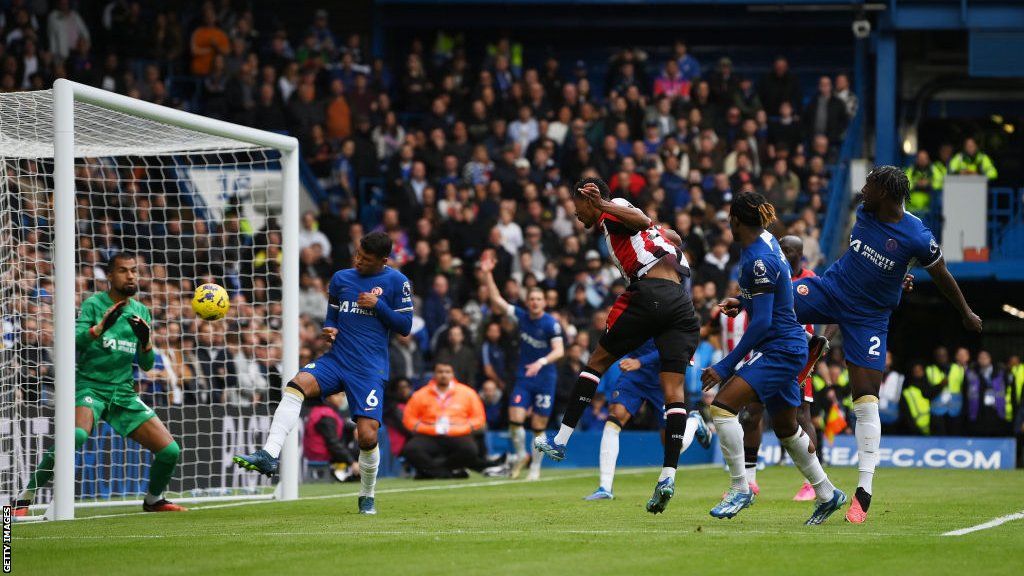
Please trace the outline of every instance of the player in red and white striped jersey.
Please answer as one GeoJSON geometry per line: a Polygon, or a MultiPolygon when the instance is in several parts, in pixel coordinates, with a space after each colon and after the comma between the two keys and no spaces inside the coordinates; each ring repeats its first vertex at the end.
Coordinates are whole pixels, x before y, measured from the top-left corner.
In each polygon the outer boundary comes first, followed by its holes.
{"type": "Polygon", "coordinates": [[[537,437],[535,447],[557,460],[565,459],[567,443],[596,390],[602,374],[618,359],[653,337],[661,363],[659,378],[664,396],[666,417],[663,467],[647,510],[653,514],[662,513],[674,493],[674,479],[680,452],[687,436],[695,436],[703,445],[710,441],[710,435],[701,417],[688,418],[684,401],[684,373],[699,341],[699,321],[682,280],[691,274],[680,247],[681,239],[670,229],[654,226],[648,216],[624,199],[611,199],[607,184],[599,178],[584,178],[574,187],[573,196],[577,219],[589,228],[596,226],[604,234],[616,263],[629,283],[627,290],[618,298],[608,316],[606,331],[576,382],[558,434],[552,439],[537,437]]]}

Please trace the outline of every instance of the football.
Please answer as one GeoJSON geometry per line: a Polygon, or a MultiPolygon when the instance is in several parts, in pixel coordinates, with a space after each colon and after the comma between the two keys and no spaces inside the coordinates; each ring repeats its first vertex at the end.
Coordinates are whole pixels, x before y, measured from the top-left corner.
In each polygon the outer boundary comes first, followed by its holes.
{"type": "Polygon", "coordinates": [[[217,284],[208,283],[200,285],[196,289],[192,301],[192,307],[194,312],[201,318],[208,321],[215,321],[224,318],[227,314],[230,308],[230,298],[225,288],[217,284]]]}

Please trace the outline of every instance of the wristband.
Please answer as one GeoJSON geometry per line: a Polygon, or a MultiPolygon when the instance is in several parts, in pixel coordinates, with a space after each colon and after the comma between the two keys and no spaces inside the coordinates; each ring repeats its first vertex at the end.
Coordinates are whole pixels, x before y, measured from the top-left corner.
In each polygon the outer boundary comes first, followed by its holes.
{"type": "Polygon", "coordinates": [[[542,366],[546,366],[548,364],[548,360],[546,356],[539,359],[539,361],[542,366]]]}

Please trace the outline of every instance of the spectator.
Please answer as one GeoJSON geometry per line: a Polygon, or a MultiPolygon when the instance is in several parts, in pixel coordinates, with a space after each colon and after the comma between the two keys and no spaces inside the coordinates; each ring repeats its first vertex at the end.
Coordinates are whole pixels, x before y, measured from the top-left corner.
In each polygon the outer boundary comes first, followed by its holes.
{"type": "Polygon", "coordinates": [[[907,206],[908,210],[919,217],[923,217],[930,213],[931,201],[933,196],[943,188],[944,178],[943,171],[936,165],[932,163],[927,150],[919,150],[915,158],[915,163],[905,171],[909,180],[911,189],[910,200],[907,206]]]}
{"type": "Polygon", "coordinates": [[[848,123],[848,116],[844,103],[833,94],[832,80],[826,76],[819,78],[818,93],[809,103],[802,116],[805,133],[805,139],[822,134],[828,137],[830,143],[834,145],[840,141],[848,123]]]}
{"type": "Polygon", "coordinates": [[[354,458],[345,441],[345,424],[339,412],[347,408],[347,399],[344,391],[328,397],[321,402],[317,399],[305,420],[303,439],[303,456],[307,461],[318,462],[329,462],[332,472],[332,477],[339,482],[344,482],[352,478],[358,477],[358,462],[354,458]]]}
{"type": "Polygon", "coordinates": [[[835,80],[835,96],[844,104],[848,117],[852,119],[856,114],[859,102],[856,95],[851,91],[849,77],[845,74],[841,73],[836,75],[835,80]]]}
{"type": "Polygon", "coordinates": [[[788,102],[794,105],[799,105],[802,101],[798,79],[789,69],[788,60],[782,56],[778,56],[774,59],[772,70],[765,75],[758,84],[760,98],[766,111],[778,111],[783,102],[788,102]]]}
{"type": "Polygon", "coordinates": [[[382,421],[387,430],[390,443],[391,455],[395,457],[400,456],[408,439],[412,437],[412,432],[407,429],[403,423],[404,410],[412,394],[412,387],[409,380],[402,378],[393,378],[386,389],[382,421]]]}
{"type": "Polygon", "coordinates": [[[327,136],[334,140],[344,140],[352,134],[352,113],[345,96],[345,87],[340,79],[334,79],[331,83],[331,98],[326,107],[326,120],[327,136]]]}
{"type": "Polygon", "coordinates": [[[979,149],[976,141],[973,137],[969,137],[964,140],[963,150],[951,159],[949,163],[949,172],[955,174],[978,174],[983,175],[990,181],[998,178],[998,173],[990,157],[979,149]]]}
{"type": "Polygon", "coordinates": [[[677,63],[682,79],[692,82],[700,78],[701,74],[699,62],[693,56],[688,53],[688,48],[685,42],[677,40],[674,45],[674,57],[677,63]]]}
{"type": "Polygon", "coordinates": [[[405,458],[416,470],[415,479],[452,478],[467,477],[466,468],[492,475],[501,475],[503,467],[488,467],[488,462],[479,456],[478,447],[472,436],[485,428],[486,422],[483,404],[476,392],[456,379],[451,366],[439,361],[434,366],[434,378],[425,386],[413,394],[404,410],[403,425],[413,433],[403,451],[405,458]]]}
{"type": "Polygon", "coordinates": [[[468,344],[462,326],[454,325],[447,330],[447,341],[439,349],[436,356],[438,361],[450,366],[467,382],[476,383],[479,361],[476,352],[472,346],[468,344]]]}
{"type": "Polygon", "coordinates": [[[931,391],[927,395],[931,400],[930,410],[931,416],[931,433],[935,435],[962,435],[962,420],[961,413],[963,402],[962,388],[965,376],[964,369],[958,364],[951,362],[948,351],[944,346],[938,346],[934,352],[934,363],[926,367],[925,373],[928,383],[931,387],[931,391]]]}
{"type": "Polygon", "coordinates": [[[47,29],[49,36],[50,51],[60,60],[67,59],[73,48],[81,45],[83,41],[87,44],[91,42],[89,30],[84,21],[77,11],[71,8],[70,0],[58,0],[55,9],[51,11],[47,19],[47,29]]]}
{"type": "MultiPolygon", "coordinates": [[[[191,73],[197,76],[205,76],[210,73],[215,57],[219,55],[228,55],[230,47],[230,42],[226,33],[218,26],[214,9],[212,4],[208,3],[202,7],[201,24],[193,31],[190,42],[192,58],[191,65],[191,73]]],[[[68,0],[60,0],[66,4],[68,0]]]]}
{"type": "Polygon", "coordinates": [[[969,435],[988,436],[1004,436],[1010,434],[1012,421],[1013,383],[1012,377],[1003,365],[995,365],[988,351],[982,350],[978,352],[976,364],[965,374],[965,386],[966,428],[969,435]]]}
{"type": "Polygon", "coordinates": [[[679,99],[689,99],[690,82],[684,79],[679,68],[679,64],[677,60],[669,59],[665,65],[663,71],[655,81],[653,88],[653,95],[656,97],[664,96],[668,98],[670,102],[679,99]]]}
{"type": "Polygon", "coordinates": [[[502,390],[493,380],[488,379],[482,383],[479,394],[484,407],[486,421],[487,430],[504,430],[508,427],[506,404],[502,390]]]}

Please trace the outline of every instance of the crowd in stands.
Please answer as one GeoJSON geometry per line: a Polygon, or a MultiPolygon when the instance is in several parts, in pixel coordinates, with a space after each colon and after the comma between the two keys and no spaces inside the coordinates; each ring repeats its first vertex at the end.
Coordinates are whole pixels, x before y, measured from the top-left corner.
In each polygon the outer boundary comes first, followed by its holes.
{"type": "MultiPolygon", "coordinates": [[[[472,50],[455,35],[412,39],[408,51],[389,61],[370,56],[365,35],[335,35],[328,12],[317,10],[304,30],[256,29],[254,14],[235,1],[156,5],[116,0],[84,18],[65,0],[41,11],[39,2],[13,0],[0,17],[0,90],[44,89],[61,76],[160,104],[190,108],[205,115],[298,136],[304,159],[326,194],[317,211],[303,214],[301,237],[301,364],[325,350],[319,336],[331,273],[348,265],[362,235],[381,229],[395,242],[391,262],[411,279],[417,306],[413,334],[393,337],[385,419],[395,454],[406,448],[427,459],[433,444],[421,436],[407,410],[439,359],[480,398],[487,428],[503,429],[516,360],[514,323],[494,316],[476,267],[483,254],[496,257],[495,280],[509,303],[521,303],[528,287],[543,287],[549,312],[562,324],[566,343],[552,423],[556,423],[573,382],[604,327],[608,308],[625,286],[601,239],[575,220],[569,189],[580,176],[597,175],[608,181],[612,190],[679,234],[691,269],[693,302],[705,325],[693,372],[712,364],[727,344],[714,311],[716,301],[734,292],[739,249],[727,224],[730,201],[739,192],[759,190],[774,204],[781,219],[774,232],[802,238],[807,268],[823,262],[819,241],[831,169],[847,127],[859,105],[845,73],[821,76],[808,94],[783,55],[758,77],[740,76],[727,56],[714,63],[699,63],[682,40],[662,62],[631,46],[615,51],[604,77],[592,77],[587,66],[533,53],[516,38],[502,36],[482,50],[472,50]],[[170,80],[190,75],[200,97],[191,99],[170,80]]],[[[142,265],[142,300],[154,313],[158,367],[139,376],[141,390],[154,405],[220,402],[242,405],[267,402],[280,387],[280,228],[272,219],[255,231],[236,205],[214,220],[197,217],[178,188],[153,187],[154,174],[88,162],[79,168],[79,296],[104,288],[102,263],[120,249],[138,252],[142,265]],[[232,312],[225,324],[201,322],[188,310],[193,286],[206,278],[224,285],[232,292],[232,312]]],[[[21,322],[3,337],[25,339],[24,370],[48,366],[39,340],[52,340],[52,323],[47,324],[47,239],[28,226],[20,239],[21,260],[40,263],[33,271],[15,272],[26,289],[21,322]]],[[[821,365],[819,390],[828,402],[844,403],[842,360],[821,365]]],[[[969,140],[962,155],[939,158],[952,171],[995,172],[969,140]]],[[[917,386],[924,398],[942,397],[941,388],[913,366],[892,401],[906,405],[904,391],[917,386]]],[[[973,389],[981,390],[984,408],[992,385],[966,383],[963,414],[972,415],[973,389]]],[[[937,189],[926,152],[917,159],[927,177],[912,178],[916,184],[937,189]]],[[[977,381],[992,382],[991,370],[978,353],[977,381]]],[[[687,381],[689,402],[701,402],[698,377],[687,381]]],[[[604,419],[600,397],[583,425],[604,419]]],[[[657,421],[640,416],[630,426],[654,427],[657,421]]],[[[344,459],[325,444],[321,450],[331,461],[344,459]]],[[[45,396],[45,377],[36,390],[23,393],[45,396]]]]}
{"type": "Polygon", "coordinates": [[[910,211],[926,220],[936,207],[933,201],[942,190],[947,174],[966,175],[982,175],[990,182],[998,178],[998,172],[990,156],[980,150],[975,138],[969,137],[964,139],[961,151],[955,154],[953,146],[947,143],[940,145],[935,156],[924,149],[917,152],[911,165],[906,168],[906,173],[911,185],[911,197],[907,207],[910,211]]]}

